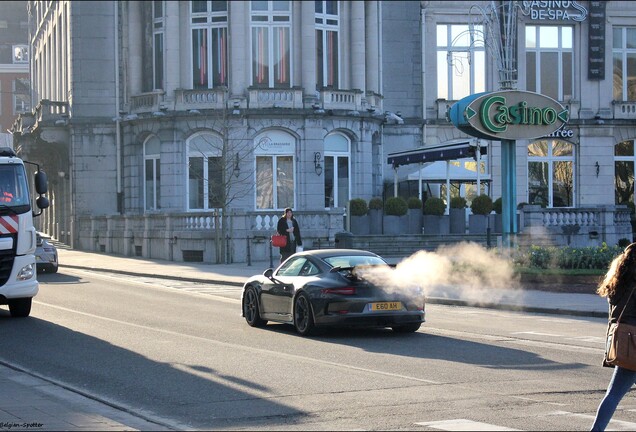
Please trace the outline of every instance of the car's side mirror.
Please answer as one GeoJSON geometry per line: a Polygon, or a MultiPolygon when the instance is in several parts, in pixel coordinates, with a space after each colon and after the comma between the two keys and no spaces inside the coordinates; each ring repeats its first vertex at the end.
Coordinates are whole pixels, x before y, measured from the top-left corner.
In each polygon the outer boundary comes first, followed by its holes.
{"type": "Polygon", "coordinates": [[[272,268],[268,268],[263,272],[263,276],[267,277],[267,278],[271,279],[273,274],[273,270],[272,268]]]}

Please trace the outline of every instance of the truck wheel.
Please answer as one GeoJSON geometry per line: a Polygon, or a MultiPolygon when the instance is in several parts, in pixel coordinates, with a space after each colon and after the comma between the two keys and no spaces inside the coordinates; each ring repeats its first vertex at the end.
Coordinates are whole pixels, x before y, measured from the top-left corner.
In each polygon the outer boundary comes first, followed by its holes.
{"type": "Polygon", "coordinates": [[[32,298],[20,298],[18,299],[13,299],[8,301],[9,309],[11,317],[28,317],[30,313],[31,309],[32,302],[32,298]]]}

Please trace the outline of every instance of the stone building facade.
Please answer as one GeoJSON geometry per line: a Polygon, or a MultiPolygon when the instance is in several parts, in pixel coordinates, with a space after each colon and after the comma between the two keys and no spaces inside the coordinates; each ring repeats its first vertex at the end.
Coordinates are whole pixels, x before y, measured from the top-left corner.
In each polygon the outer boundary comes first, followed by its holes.
{"type": "MultiPolygon", "coordinates": [[[[446,183],[428,176],[431,165],[389,166],[386,155],[468,139],[445,118],[449,105],[469,94],[500,89],[499,68],[483,11],[493,2],[437,1],[223,1],[28,2],[33,113],[19,116],[12,127],[17,149],[50,172],[52,207],[40,228],[78,248],[158,258],[215,262],[265,258],[270,252],[268,239],[284,207],[295,208],[309,248],[333,243],[335,233],[346,229],[345,207],[351,198],[371,198],[392,193],[394,180],[400,195],[446,196],[446,183]]],[[[566,227],[579,226],[577,244],[613,243],[632,234],[626,204],[634,202],[635,74],[636,11],[625,2],[569,2],[518,2],[516,70],[516,88],[546,94],[570,109],[570,123],[555,136],[516,143],[517,202],[541,205],[519,230],[563,243],[566,227]]],[[[499,142],[483,141],[488,153],[477,164],[471,157],[451,162],[480,177],[481,181],[449,179],[451,192],[471,198],[485,192],[495,199],[502,194],[499,142]]]]}

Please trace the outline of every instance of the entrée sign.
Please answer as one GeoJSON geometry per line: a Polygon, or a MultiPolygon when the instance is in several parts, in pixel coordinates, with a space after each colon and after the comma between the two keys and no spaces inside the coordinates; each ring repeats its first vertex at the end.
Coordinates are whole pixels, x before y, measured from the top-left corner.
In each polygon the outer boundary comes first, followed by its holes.
{"type": "Polygon", "coordinates": [[[456,127],[468,134],[479,138],[516,140],[521,139],[532,139],[549,135],[561,128],[569,120],[569,111],[552,98],[534,92],[518,91],[500,91],[483,93],[469,96],[459,101],[450,108],[449,117],[456,127]]]}

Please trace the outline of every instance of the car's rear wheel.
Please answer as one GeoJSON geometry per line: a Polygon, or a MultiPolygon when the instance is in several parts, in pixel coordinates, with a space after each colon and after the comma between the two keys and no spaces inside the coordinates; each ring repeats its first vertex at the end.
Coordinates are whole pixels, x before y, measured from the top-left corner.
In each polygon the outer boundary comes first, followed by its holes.
{"type": "Polygon", "coordinates": [[[294,318],[293,322],[297,332],[304,337],[315,333],[315,327],[313,313],[309,298],[306,294],[301,292],[296,298],[294,304],[294,318]]]}
{"type": "Polygon", "coordinates": [[[12,317],[28,317],[30,314],[32,302],[32,298],[20,298],[18,299],[13,299],[8,301],[9,310],[12,317]]]}
{"type": "Polygon", "coordinates": [[[57,273],[58,269],[58,265],[51,265],[49,269],[50,272],[53,273],[57,273]]]}
{"type": "Polygon", "coordinates": [[[256,290],[252,287],[247,288],[243,297],[243,311],[246,321],[250,326],[255,327],[262,327],[267,324],[267,320],[262,319],[260,315],[259,307],[258,302],[258,296],[256,290]]]}
{"type": "Polygon", "coordinates": [[[411,333],[415,332],[421,327],[421,323],[412,323],[414,324],[409,324],[398,326],[393,326],[392,329],[394,332],[401,333],[411,333]]]}

